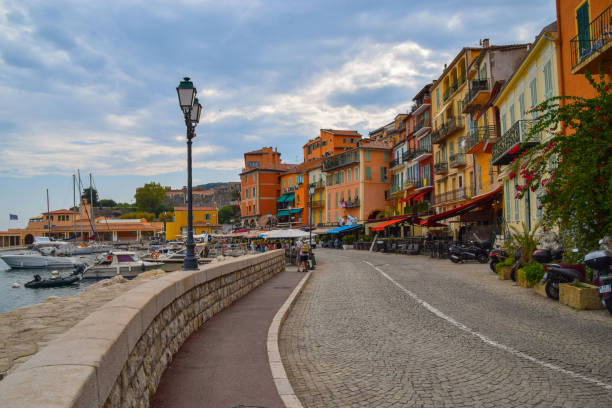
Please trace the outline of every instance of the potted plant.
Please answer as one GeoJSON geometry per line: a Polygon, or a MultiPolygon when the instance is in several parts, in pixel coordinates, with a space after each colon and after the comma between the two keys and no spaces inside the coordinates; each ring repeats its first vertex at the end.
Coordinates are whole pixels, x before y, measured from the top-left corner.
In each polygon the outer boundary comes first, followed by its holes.
{"type": "Polygon", "coordinates": [[[343,249],[347,250],[349,249],[353,249],[353,245],[355,241],[355,236],[351,235],[347,235],[342,238],[343,245],[343,249]]]}
{"type": "Polygon", "coordinates": [[[500,262],[495,265],[495,270],[500,280],[507,280],[511,279],[511,273],[512,267],[516,261],[514,257],[511,256],[500,262]]]}
{"type": "Polygon", "coordinates": [[[517,272],[517,280],[519,284],[524,287],[529,288],[533,287],[540,282],[544,274],[544,269],[543,265],[536,262],[530,262],[520,268],[517,272]]]}
{"type": "Polygon", "coordinates": [[[596,286],[581,282],[575,281],[572,283],[561,283],[559,286],[559,302],[579,310],[587,310],[602,309],[603,307],[600,301],[598,287],[596,286]]]}

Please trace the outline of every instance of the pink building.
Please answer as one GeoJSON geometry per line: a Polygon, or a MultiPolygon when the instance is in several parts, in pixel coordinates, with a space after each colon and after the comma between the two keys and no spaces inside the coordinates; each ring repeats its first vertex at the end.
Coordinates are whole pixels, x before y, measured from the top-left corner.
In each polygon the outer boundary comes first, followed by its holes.
{"type": "Polygon", "coordinates": [[[385,142],[363,139],[358,147],[324,159],[323,169],[326,173],[326,195],[327,199],[326,212],[326,221],[333,223],[342,218],[346,221],[348,215],[362,221],[375,218],[378,213],[384,211],[389,205],[389,179],[388,168],[391,157],[391,147],[385,142]]]}

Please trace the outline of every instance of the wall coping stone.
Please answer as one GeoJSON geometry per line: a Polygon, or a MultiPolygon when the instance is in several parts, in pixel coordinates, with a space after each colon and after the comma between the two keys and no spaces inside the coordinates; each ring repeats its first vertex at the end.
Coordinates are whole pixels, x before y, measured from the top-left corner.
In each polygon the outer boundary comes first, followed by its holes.
{"type": "Polygon", "coordinates": [[[88,407],[100,406],[105,403],[130,354],[155,317],[175,300],[195,287],[246,267],[284,256],[284,250],[274,250],[268,252],[240,257],[204,265],[195,271],[178,271],[144,283],[122,294],[93,312],[62,335],[48,344],[0,382],[0,407],[88,407]]]}

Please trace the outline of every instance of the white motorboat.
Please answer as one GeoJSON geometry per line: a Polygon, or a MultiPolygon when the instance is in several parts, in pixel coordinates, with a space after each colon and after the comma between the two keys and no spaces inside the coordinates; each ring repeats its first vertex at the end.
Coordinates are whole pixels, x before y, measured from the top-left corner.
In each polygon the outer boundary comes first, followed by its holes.
{"type": "Polygon", "coordinates": [[[0,255],[0,258],[9,265],[12,269],[31,268],[69,268],[78,265],[80,262],[73,258],[69,257],[65,257],[45,256],[38,252],[30,251],[32,252],[25,252],[10,254],[4,254],[0,255]]]}
{"type": "Polygon", "coordinates": [[[145,271],[163,267],[163,262],[153,262],[141,260],[133,251],[117,251],[108,253],[107,258],[91,266],[87,267],[83,273],[83,279],[100,279],[111,278],[118,275],[122,275],[126,278],[132,278],[145,271]]]}

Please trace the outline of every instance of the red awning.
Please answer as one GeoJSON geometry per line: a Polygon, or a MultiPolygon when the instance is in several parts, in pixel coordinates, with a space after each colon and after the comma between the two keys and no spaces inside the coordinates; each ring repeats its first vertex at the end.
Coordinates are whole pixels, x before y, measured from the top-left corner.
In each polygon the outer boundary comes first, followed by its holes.
{"type": "Polygon", "coordinates": [[[419,195],[418,191],[417,193],[414,193],[398,201],[403,202],[407,202],[417,195],[419,195]]]}
{"type": "Polygon", "coordinates": [[[428,190],[426,191],[425,191],[419,194],[415,197],[413,197],[413,200],[417,200],[421,198],[426,194],[427,194],[429,190],[428,190]]]}
{"type": "Polygon", "coordinates": [[[420,223],[420,225],[427,225],[435,221],[444,219],[448,218],[468,212],[480,206],[488,203],[494,200],[498,194],[503,190],[501,186],[495,190],[480,197],[467,203],[447,211],[437,214],[431,216],[425,220],[420,223]]]}
{"type": "Polygon", "coordinates": [[[410,218],[409,216],[405,216],[407,217],[403,217],[383,222],[371,228],[371,231],[382,231],[387,227],[410,218]]]}

